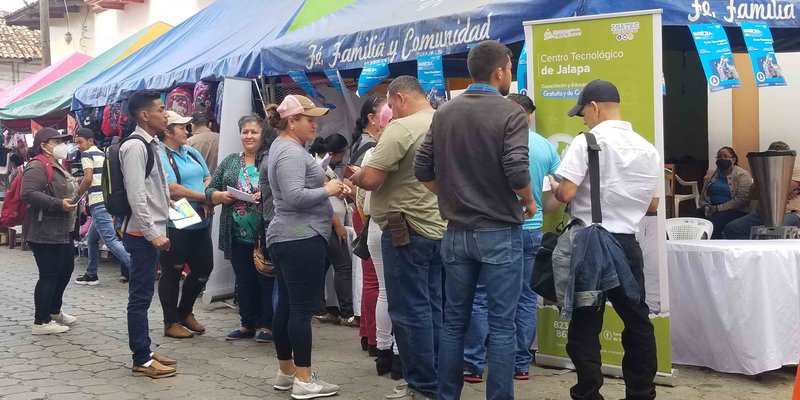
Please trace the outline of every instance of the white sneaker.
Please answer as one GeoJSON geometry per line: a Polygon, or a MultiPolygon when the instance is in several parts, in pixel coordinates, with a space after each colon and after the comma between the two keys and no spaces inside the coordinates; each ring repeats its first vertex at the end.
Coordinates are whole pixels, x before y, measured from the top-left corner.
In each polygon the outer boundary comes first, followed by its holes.
{"type": "Polygon", "coordinates": [[[51,319],[59,324],[69,326],[73,325],[77,320],[77,318],[68,314],[67,314],[62,311],[60,314],[51,314],[51,319]]]}
{"type": "Polygon", "coordinates": [[[316,374],[312,374],[311,382],[307,383],[300,380],[295,377],[291,398],[296,399],[311,399],[336,395],[340,391],[340,387],[338,385],[334,385],[318,379],[316,374]]]}
{"type": "Polygon", "coordinates": [[[32,329],[32,335],[40,335],[57,334],[67,332],[69,329],[69,327],[58,323],[54,320],[52,320],[48,323],[42,324],[41,325],[33,324],[32,329]]]}
{"type": "Polygon", "coordinates": [[[389,394],[385,395],[384,399],[397,400],[430,400],[429,398],[423,395],[415,390],[408,388],[407,384],[399,384],[394,389],[394,393],[389,394]]]}
{"type": "Polygon", "coordinates": [[[292,389],[293,385],[294,385],[295,375],[290,375],[283,373],[279,368],[273,387],[275,390],[286,391],[292,389]]]}

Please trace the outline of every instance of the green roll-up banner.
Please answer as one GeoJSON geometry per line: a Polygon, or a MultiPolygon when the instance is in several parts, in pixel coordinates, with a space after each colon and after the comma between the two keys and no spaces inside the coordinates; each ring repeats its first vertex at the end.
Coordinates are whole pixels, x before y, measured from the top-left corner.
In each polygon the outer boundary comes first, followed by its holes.
{"type": "MultiPolygon", "coordinates": [[[[663,128],[661,16],[660,9],[628,13],[597,15],[550,20],[525,22],[528,65],[528,94],[534,99],[536,106],[536,131],[549,139],[562,155],[574,136],[586,128],[581,118],[570,118],[565,114],[575,103],[583,87],[595,78],[613,82],[620,90],[622,117],[632,123],[635,131],[654,144],[663,157],[663,128]]],[[[658,383],[671,385],[675,384],[670,355],[670,336],[665,235],[656,232],[664,232],[664,208],[662,199],[658,216],[643,222],[641,229],[649,224],[650,240],[640,238],[646,263],[645,270],[659,282],[648,295],[648,303],[654,312],[651,317],[655,327],[658,350],[658,383]]],[[[535,359],[538,364],[568,368],[573,367],[565,350],[569,321],[561,319],[556,307],[540,305],[538,316],[538,352],[535,359]]],[[[620,376],[623,351],[621,340],[622,322],[609,303],[606,307],[604,323],[600,336],[604,372],[610,375],[620,376]]],[[[562,215],[550,215],[545,218],[545,230],[552,230],[562,215]]],[[[658,188],[663,200],[664,181],[660,180],[658,188]]]]}

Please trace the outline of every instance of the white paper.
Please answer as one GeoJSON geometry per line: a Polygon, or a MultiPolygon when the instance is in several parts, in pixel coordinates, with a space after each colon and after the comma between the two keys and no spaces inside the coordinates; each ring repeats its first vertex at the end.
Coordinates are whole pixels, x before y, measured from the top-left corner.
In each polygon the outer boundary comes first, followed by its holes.
{"type": "Polygon", "coordinates": [[[253,199],[253,195],[239,190],[235,188],[228,186],[226,190],[227,190],[227,192],[231,194],[238,200],[247,202],[252,203],[256,203],[253,199]]]}
{"type": "Polygon", "coordinates": [[[322,159],[318,160],[319,165],[321,166],[324,171],[327,171],[328,167],[330,163],[331,156],[330,153],[327,153],[322,159]]]}
{"type": "Polygon", "coordinates": [[[548,175],[545,175],[543,183],[543,192],[547,192],[552,190],[550,182],[549,177],[548,175]]]}
{"type": "Polygon", "coordinates": [[[184,198],[175,202],[173,207],[169,207],[169,217],[177,229],[183,229],[201,222],[203,221],[188,201],[184,198]]]}

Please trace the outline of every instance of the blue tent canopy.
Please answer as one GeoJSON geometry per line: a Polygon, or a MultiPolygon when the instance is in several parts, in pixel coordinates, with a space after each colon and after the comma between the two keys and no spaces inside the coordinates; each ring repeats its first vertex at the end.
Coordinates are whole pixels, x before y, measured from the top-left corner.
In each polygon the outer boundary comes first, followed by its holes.
{"type": "MultiPolygon", "coordinates": [[[[123,98],[133,91],[147,88],[164,90],[182,84],[190,84],[203,80],[218,80],[225,76],[286,75],[291,70],[318,72],[328,69],[350,70],[361,68],[371,60],[388,60],[405,72],[420,54],[437,53],[448,55],[466,53],[472,44],[488,39],[509,43],[519,43],[524,39],[522,21],[649,9],[663,9],[664,39],[665,48],[694,49],[693,44],[685,26],[694,23],[721,23],[727,27],[733,46],[737,47],[738,24],[744,21],[764,21],[773,27],[777,50],[800,49],[800,19],[796,15],[800,0],[558,0],[294,0],[266,1],[218,0],[159,38],[80,87],[74,95],[72,109],[105,105],[123,98]]],[[[445,57],[445,70],[450,67],[445,57]]]]}

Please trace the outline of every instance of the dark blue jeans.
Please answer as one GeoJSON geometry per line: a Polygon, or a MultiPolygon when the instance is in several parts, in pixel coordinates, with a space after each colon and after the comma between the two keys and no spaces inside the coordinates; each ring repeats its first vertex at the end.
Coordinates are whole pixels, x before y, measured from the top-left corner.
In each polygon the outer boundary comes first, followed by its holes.
{"type": "MultiPolygon", "coordinates": [[[[529,287],[535,258],[541,243],[543,233],[539,228],[534,230],[523,230],[523,252],[524,262],[523,277],[521,281],[521,291],[515,319],[516,327],[516,354],[515,371],[528,372],[533,359],[530,348],[536,335],[537,319],[537,309],[538,295],[529,287]]],[[[483,375],[486,364],[486,350],[485,341],[489,331],[486,288],[483,282],[479,281],[475,294],[470,327],[465,340],[465,351],[464,355],[465,369],[470,373],[483,375]]]]}
{"type": "Polygon", "coordinates": [[[444,235],[441,252],[445,271],[445,316],[439,355],[439,400],[456,400],[460,398],[463,385],[463,373],[465,338],[470,322],[476,288],[479,280],[484,282],[487,295],[489,336],[488,361],[487,399],[514,399],[513,379],[516,351],[516,331],[515,318],[522,285],[523,273],[523,245],[521,226],[504,228],[484,229],[469,231],[458,231],[448,230],[444,235]]]}
{"type": "Polygon", "coordinates": [[[274,305],[272,299],[276,281],[274,277],[268,277],[258,272],[255,267],[253,255],[254,244],[246,244],[233,240],[232,245],[232,254],[230,259],[235,276],[236,296],[239,307],[241,326],[248,329],[257,329],[261,328],[272,329],[272,323],[274,316],[274,305]]]}
{"type": "Polygon", "coordinates": [[[439,339],[442,326],[442,261],[440,255],[440,241],[424,237],[411,230],[411,244],[396,248],[392,243],[390,230],[386,229],[382,236],[382,247],[388,309],[402,363],[404,377],[409,387],[431,398],[436,398],[438,380],[436,364],[439,339]]]}
{"type": "Polygon", "coordinates": [[[130,235],[126,233],[123,238],[124,249],[130,254],[131,260],[129,268],[130,275],[128,284],[129,294],[127,309],[127,319],[129,339],[129,346],[133,354],[133,365],[142,365],[151,360],[151,340],[149,334],[148,312],[154,292],[159,255],[159,251],[144,237],[130,235]]]}

